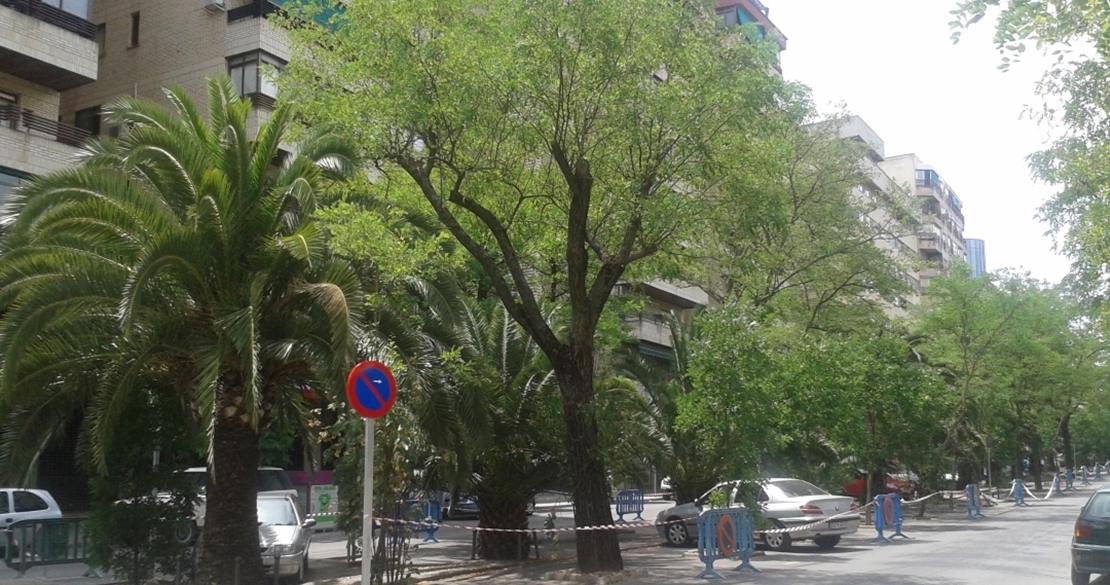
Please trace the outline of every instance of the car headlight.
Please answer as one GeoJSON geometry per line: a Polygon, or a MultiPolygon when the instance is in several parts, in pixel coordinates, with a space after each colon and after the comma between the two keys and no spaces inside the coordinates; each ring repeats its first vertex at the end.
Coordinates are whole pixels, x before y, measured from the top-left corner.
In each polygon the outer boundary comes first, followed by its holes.
{"type": "Polygon", "coordinates": [[[291,544],[275,544],[270,547],[270,553],[274,555],[286,555],[291,554],[295,552],[295,547],[291,544]]]}

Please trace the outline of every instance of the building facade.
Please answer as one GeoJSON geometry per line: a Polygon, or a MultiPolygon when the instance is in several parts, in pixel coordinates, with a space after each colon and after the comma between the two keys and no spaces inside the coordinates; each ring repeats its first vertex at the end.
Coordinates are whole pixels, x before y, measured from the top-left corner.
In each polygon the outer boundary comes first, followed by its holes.
{"type": "Polygon", "coordinates": [[[905,185],[912,189],[918,200],[921,226],[917,236],[917,246],[921,267],[918,274],[922,293],[926,294],[930,279],[949,274],[955,261],[964,261],[965,255],[963,232],[965,223],[962,208],[962,201],[934,168],[926,164],[913,153],[890,157],[879,163],[880,167],[899,184],[905,185]]]}
{"type": "Polygon", "coordinates": [[[219,74],[229,74],[241,95],[252,100],[254,105],[248,127],[255,131],[273,108],[277,94],[272,75],[286,64],[289,54],[289,45],[286,33],[265,18],[279,10],[279,4],[268,0],[92,0],[90,17],[101,33],[101,69],[96,82],[65,92],[62,100],[61,119],[94,134],[118,135],[119,129],[108,126],[102,119],[102,108],[118,97],[128,95],[154,100],[168,106],[163,87],[176,86],[182,88],[195,100],[202,112],[207,111],[206,79],[219,74]]]}
{"type": "Polygon", "coordinates": [[[965,239],[964,241],[966,252],[966,260],[970,268],[973,279],[983,275],[987,272],[985,257],[985,241],[981,239],[965,239]]]}
{"type": "Polygon", "coordinates": [[[87,133],[59,120],[61,93],[95,82],[98,76],[98,29],[89,18],[88,0],[0,0],[0,203],[8,192],[30,176],[51,172],[72,164],[79,147],[89,137],[87,133]]]}

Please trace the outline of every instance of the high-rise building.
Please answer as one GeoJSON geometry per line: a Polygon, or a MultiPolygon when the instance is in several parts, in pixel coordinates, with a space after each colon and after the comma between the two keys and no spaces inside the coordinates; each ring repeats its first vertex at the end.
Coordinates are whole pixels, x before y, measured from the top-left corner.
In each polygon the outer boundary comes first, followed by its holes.
{"type": "Polygon", "coordinates": [[[59,120],[60,92],[94,82],[98,74],[98,43],[100,29],[88,19],[88,0],[0,0],[0,203],[10,190],[31,176],[57,170],[72,163],[78,148],[89,134],[59,120]]]}
{"type": "Polygon", "coordinates": [[[919,302],[920,284],[915,261],[918,256],[918,235],[921,225],[917,217],[904,217],[896,211],[904,204],[908,194],[902,186],[888,175],[881,166],[885,160],[885,142],[860,116],[851,116],[839,127],[839,136],[865,144],[867,149],[861,164],[869,177],[869,181],[856,187],[854,195],[862,210],[866,210],[865,222],[876,234],[875,245],[900,267],[903,279],[908,287],[909,293],[896,301],[895,306],[889,308],[889,312],[903,315],[905,305],[914,305],[919,302]]]}
{"type": "Polygon", "coordinates": [[[964,221],[962,202],[954,191],[942,178],[938,172],[912,153],[887,158],[878,165],[898,183],[911,188],[919,201],[919,210],[922,224],[917,236],[917,248],[922,265],[919,274],[922,293],[926,294],[929,281],[937,276],[948,275],[955,260],[963,261],[965,257],[963,233],[964,221]]]}
{"type": "Polygon", "coordinates": [[[167,105],[162,89],[169,86],[180,86],[195,100],[203,112],[207,109],[206,79],[219,74],[229,74],[241,94],[253,102],[248,128],[255,132],[275,106],[276,87],[268,71],[279,71],[287,63],[289,48],[287,34],[266,17],[279,11],[281,3],[269,0],[91,0],[91,17],[101,34],[101,71],[96,82],[65,92],[62,102],[62,120],[97,134],[117,135],[119,130],[101,123],[101,108],[121,95],[130,95],[155,100],[167,105]]]}
{"type": "Polygon", "coordinates": [[[966,252],[966,260],[970,268],[972,277],[975,278],[981,276],[987,272],[986,268],[985,253],[985,241],[981,239],[965,239],[964,241],[966,252]]]}

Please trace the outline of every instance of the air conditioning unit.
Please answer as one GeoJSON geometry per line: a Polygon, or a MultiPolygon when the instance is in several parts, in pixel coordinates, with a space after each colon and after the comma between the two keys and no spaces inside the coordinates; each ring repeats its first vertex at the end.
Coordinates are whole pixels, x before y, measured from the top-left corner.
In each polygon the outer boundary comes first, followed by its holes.
{"type": "Polygon", "coordinates": [[[225,0],[202,0],[205,9],[213,13],[218,12],[224,12],[226,9],[225,4],[225,0]]]}

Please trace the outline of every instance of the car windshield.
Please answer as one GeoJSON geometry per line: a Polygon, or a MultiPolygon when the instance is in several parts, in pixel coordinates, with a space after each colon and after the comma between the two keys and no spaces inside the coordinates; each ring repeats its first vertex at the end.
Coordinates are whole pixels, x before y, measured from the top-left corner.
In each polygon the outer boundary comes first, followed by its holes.
{"type": "Polygon", "coordinates": [[[285,499],[260,499],[257,503],[258,522],[263,525],[286,526],[293,526],[297,525],[297,519],[291,503],[285,499]]]}
{"type": "Polygon", "coordinates": [[[1100,493],[1095,494],[1087,504],[1081,516],[1086,519],[1110,519],[1110,493],[1100,493]]]}
{"type": "Polygon", "coordinates": [[[828,494],[829,493],[814,485],[802,480],[791,479],[771,482],[771,484],[777,488],[787,497],[819,496],[828,494]]]}

